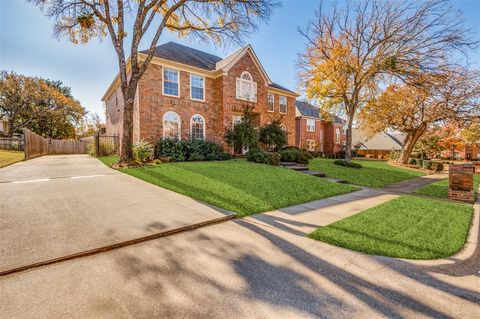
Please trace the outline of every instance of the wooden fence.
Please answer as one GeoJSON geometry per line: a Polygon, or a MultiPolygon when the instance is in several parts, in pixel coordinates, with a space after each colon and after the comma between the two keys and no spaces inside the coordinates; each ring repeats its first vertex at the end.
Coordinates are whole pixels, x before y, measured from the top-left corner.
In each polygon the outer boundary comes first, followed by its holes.
{"type": "Polygon", "coordinates": [[[14,137],[10,138],[6,137],[0,137],[0,150],[10,150],[23,151],[24,149],[24,139],[21,137],[14,137]]]}
{"type": "Polygon", "coordinates": [[[87,153],[87,143],[82,141],[76,140],[64,140],[48,139],[41,136],[25,128],[23,131],[24,134],[25,158],[29,159],[40,156],[54,154],[83,154],[87,153]]]}

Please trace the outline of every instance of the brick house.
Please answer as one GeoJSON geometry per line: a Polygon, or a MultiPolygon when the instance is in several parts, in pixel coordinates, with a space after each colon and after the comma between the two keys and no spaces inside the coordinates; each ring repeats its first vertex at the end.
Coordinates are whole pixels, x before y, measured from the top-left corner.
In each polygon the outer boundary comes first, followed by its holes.
{"type": "MultiPolygon", "coordinates": [[[[224,140],[225,130],[241,119],[244,106],[251,105],[257,125],[262,126],[275,119],[281,118],[282,125],[288,133],[288,141],[290,145],[295,145],[295,103],[297,94],[273,82],[265,71],[250,44],[223,59],[214,55],[172,42],[157,46],[152,60],[138,86],[134,107],[134,142],[144,139],[153,143],[162,138],[199,139],[214,141],[229,150],[224,140]]],[[[120,82],[118,74],[102,98],[106,108],[106,135],[122,134],[123,100],[119,86],[120,82]]],[[[145,59],[145,53],[139,53],[140,60],[145,59]]]]}
{"type": "Polygon", "coordinates": [[[338,117],[334,116],[322,116],[320,109],[306,102],[300,101],[296,101],[296,132],[295,134],[296,138],[295,143],[297,147],[307,149],[312,151],[321,152],[328,156],[334,155],[344,149],[346,139],[346,135],[344,129],[344,121],[338,117]]]}

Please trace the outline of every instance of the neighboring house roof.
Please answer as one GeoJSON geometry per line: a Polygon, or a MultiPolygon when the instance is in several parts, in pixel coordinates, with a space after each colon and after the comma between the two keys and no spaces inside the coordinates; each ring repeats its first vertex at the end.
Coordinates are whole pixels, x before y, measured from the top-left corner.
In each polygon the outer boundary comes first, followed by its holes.
{"type": "Polygon", "coordinates": [[[368,137],[368,134],[363,130],[355,127],[352,131],[352,144],[354,148],[366,150],[402,150],[402,144],[400,141],[399,136],[394,136],[398,134],[391,134],[384,132],[378,133],[371,137],[368,137]]]}
{"type": "Polygon", "coordinates": [[[323,119],[327,121],[331,121],[334,123],[343,124],[344,122],[341,118],[335,115],[331,114],[323,113],[322,115],[322,111],[317,107],[307,102],[303,101],[296,101],[297,116],[301,116],[314,118],[323,119]]]}
{"type": "MultiPolygon", "coordinates": [[[[272,82],[261,64],[252,47],[248,45],[236,51],[223,59],[221,57],[173,42],[167,42],[167,43],[157,46],[154,51],[154,57],[190,66],[207,72],[213,76],[217,75],[221,72],[227,72],[242,57],[246,54],[249,53],[260,71],[266,82],[268,87],[289,93],[296,96],[296,93],[276,83],[272,82]]],[[[107,90],[102,99],[104,101],[109,96],[113,89],[117,87],[119,82],[118,73],[115,79],[107,90]]],[[[145,50],[139,52],[144,55],[149,51],[145,50]]]]}
{"type": "MultiPolygon", "coordinates": [[[[212,71],[216,70],[216,63],[223,60],[222,58],[202,51],[179,44],[174,42],[169,42],[155,47],[154,56],[164,59],[200,68],[207,70],[212,71]]],[[[146,54],[149,50],[140,51],[140,52],[146,54]]]]}
{"type": "Polygon", "coordinates": [[[320,113],[320,109],[307,102],[301,101],[296,101],[296,107],[300,115],[300,116],[311,117],[320,119],[321,118],[320,113]]]}

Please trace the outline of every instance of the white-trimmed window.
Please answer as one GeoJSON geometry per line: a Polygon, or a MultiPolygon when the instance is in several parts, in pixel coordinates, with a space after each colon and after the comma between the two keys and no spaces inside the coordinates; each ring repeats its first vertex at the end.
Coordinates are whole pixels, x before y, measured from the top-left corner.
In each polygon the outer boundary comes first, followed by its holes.
{"type": "Polygon", "coordinates": [[[253,80],[252,75],[248,72],[244,71],[239,78],[236,79],[236,98],[242,100],[252,101],[256,102],[257,100],[257,85],[253,80]]]}
{"type": "Polygon", "coordinates": [[[241,115],[233,115],[232,120],[232,127],[242,122],[243,116],[241,115]]]}
{"type": "Polygon", "coordinates": [[[163,94],[165,95],[179,97],[179,71],[174,69],[167,68],[163,68],[163,94]]]}
{"type": "Polygon", "coordinates": [[[205,122],[204,117],[198,114],[196,114],[192,116],[190,123],[190,129],[191,139],[194,140],[205,140],[205,122]]]}
{"type": "Polygon", "coordinates": [[[313,119],[307,119],[306,122],[306,130],[309,132],[315,132],[315,120],[313,119]]]}
{"type": "Polygon", "coordinates": [[[268,92],[267,95],[267,103],[268,111],[270,112],[274,112],[274,93],[268,92]]]}
{"type": "Polygon", "coordinates": [[[316,141],[313,139],[308,139],[306,140],[307,144],[307,150],[311,151],[315,151],[316,147],[316,141]]]}
{"type": "Polygon", "coordinates": [[[192,100],[195,100],[204,101],[204,97],[205,79],[203,76],[196,75],[194,74],[190,74],[190,96],[192,100]]]}
{"type": "Polygon", "coordinates": [[[175,139],[180,140],[181,138],[181,123],[180,118],[177,113],[170,111],[169,111],[164,114],[163,119],[163,138],[166,139],[175,139]]]}
{"type": "Polygon", "coordinates": [[[283,131],[286,133],[287,133],[287,128],[285,124],[281,123],[280,126],[280,127],[282,130],[283,131]]]}
{"type": "Polygon", "coordinates": [[[284,96],[280,96],[279,99],[279,112],[282,113],[286,114],[287,112],[287,98],[284,96]]]}
{"type": "Polygon", "coordinates": [[[335,141],[336,143],[340,143],[340,137],[341,135],[340,130],[341,129],[337,128],[335,130],[335,141]]]}

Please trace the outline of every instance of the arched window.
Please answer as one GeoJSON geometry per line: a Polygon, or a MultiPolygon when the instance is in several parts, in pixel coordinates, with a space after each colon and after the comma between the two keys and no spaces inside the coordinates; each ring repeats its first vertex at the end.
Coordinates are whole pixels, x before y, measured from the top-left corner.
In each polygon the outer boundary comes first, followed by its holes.
{"type": "Polygon", "coordinates": [[[335,141],[336,143],[340,143],[340,129],[338,128],[336,128],[335,133],[335,141]]]}
{"type": "Polygon", "coordinates": [[[285,132],[287,132],[287,128],[285,124],[281,123],[280,126],[281,129],[285,132]]]}
{"type": "Polygon", "coordinates": [[[163,138],[166,139],[175,139],[180,140],[181,138],[181,123],[180,118],[177,113],[171,111],[164,113],[163,120],[163,138]]]}
{"type": "Polygon", "coordinates": [[[190,129],[191,139],[194,140],[205,140],[205,122],[204,117],[198,114],[196,114],[192,116],[190,123],[190,129]]]}
{"type": "Polygon", "coordinates": [[[253,82],[253,78],[249,72],[245,71],[243,71],[239,79],[238,77],[236,80],[236,98],[241,100],[254,101],[256,102],[257,98],[257,83],[253,82]]]}

